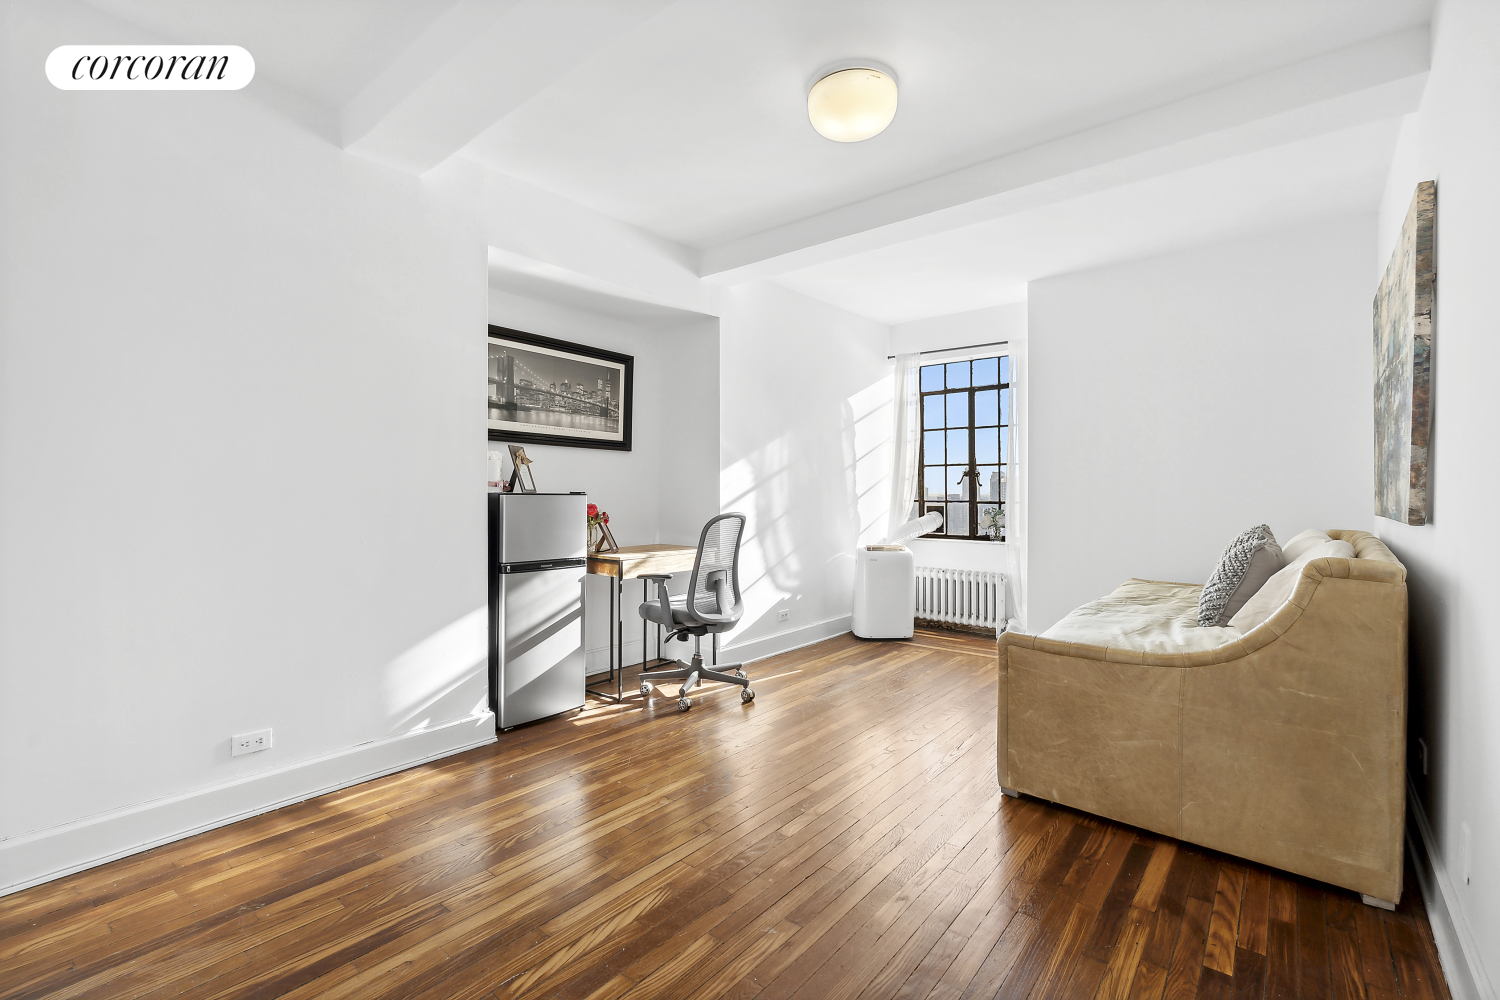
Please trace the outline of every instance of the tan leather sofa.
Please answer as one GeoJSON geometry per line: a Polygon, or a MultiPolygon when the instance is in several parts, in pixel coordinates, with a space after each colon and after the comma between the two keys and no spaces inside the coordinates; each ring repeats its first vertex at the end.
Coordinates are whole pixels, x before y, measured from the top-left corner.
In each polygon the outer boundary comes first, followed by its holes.
{"type": "Polygon", "coordinates": [[[1372,904],[1392,906],[1401,894],[1407,685],[1407,598],[1404,567],[1381,541],[1367,532],[1333,530],[1329,535],[1352,543],[1356,559],[1317,558],[1305,566],[1290,600],[1261,625],[1218,648],[1188,653],[1143,650],[1129,638],[1104,646],[1009,632],[999,635],[999,775],[1007,793],[1025,793],[1359,892],[1372,904]]]}

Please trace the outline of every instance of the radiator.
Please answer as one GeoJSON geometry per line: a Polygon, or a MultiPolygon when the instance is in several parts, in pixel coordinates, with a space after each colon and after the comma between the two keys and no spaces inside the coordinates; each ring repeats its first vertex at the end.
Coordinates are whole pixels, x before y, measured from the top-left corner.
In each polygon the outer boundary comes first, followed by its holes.
{"type": "Polygon", "coordinates": [[[989,571],[963,570],[916,566],[915,618],[973,627],[1001,629],[1005,621],[1004,573],[989,571]]]}

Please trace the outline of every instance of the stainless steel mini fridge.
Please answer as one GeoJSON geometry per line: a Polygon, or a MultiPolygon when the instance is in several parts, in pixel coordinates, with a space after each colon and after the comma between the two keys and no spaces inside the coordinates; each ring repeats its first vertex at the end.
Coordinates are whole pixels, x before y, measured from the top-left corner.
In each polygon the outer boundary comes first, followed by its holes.
{"type": "Polygon", "coordinates": [[[587,498],[584,494],[532,494],[489,492],[489,549],[490,701],[500,730],[580,707],[584,702],[585,669],[582,594],[586,568],[587,498]]]}

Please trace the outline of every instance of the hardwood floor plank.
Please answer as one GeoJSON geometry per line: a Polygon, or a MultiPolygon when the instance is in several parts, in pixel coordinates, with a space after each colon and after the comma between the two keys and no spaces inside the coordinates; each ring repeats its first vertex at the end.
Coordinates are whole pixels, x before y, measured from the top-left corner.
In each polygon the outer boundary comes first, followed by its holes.
{"type": "Polygon", "coordinates": [[[1358,943],[1355,907],[1364,905],[1348,893],[1332,893],[1327,897],[1326,908],[1327,942],[1329,958],[1330,996],[1334,1000],[1365,1000],[1365,988],[1358,943]]]}
{"type": "Polygon", "coordinates": [[[1199,858],[1199,862],[1194,871],[1188,894],[1193,897],[1212,904],[1216,896],[1219,883],[1219,873],[1224,859],[1216,853],[1203,851],[1199,858]]]}
{"type": "Polygon", "coordinates": [[[1225,865],[1220,868],[1218,883],[1213,905],[1203,963],[1205,967],[1233,977],[1234,965],[1240,908],[1245,871],[1235,866],[1225,865]]]}
{"type": "Polygon", "coordinates": [[[836,638],[752,665],[758,701],[741,706],[734,686],[708,685],[691,713],[679,714],[672,696],[602,705],[500,734],[500,742],[393,774],[0,899],[0,999],[172,1000],[481,1000],[563,998],[906,1000],[1241,997],[1351,994],[1448,1000],[1418,896],[1411,892],[1394,915],[1370,910],[1327,888],[1037,799],[1001,797],[996,774],[994,639],[929,631],[906,643],[836,638]]]}
{"type": "Polygon", "coordinates": [[[945,978],[930,996],[935,998],[958,997],[962,1000],[998,997],[997,990],[1013,971],[1015,967],[1040,932],[1040,922],[1017,911],[968,983],[957,988],[945,978]]]}
{"type": "Polygon", "coordinates": [[[1202,855],[1189,845],[1180,845],[1167,875],[1166,882],[1159,898],[1152,930],[1142,956],[1142,961],[1163,970],[1169,969],[1180,934],[1185,905],[1193,875],[1202,855]]]}
{"type": "Polygon", "coordinates": [[[1434,983],[1434,971],[1426,963],[1416,927],[1401,915],[1386,913],[1384,918],[1395,966],[1401,997],[1416,1000],[1439,1000],[1440,994],[1434,983]]]}
{"type": "Polygon", "coordinates": [[[1148,910],[1132,907],[1128,912],[1118,942],[1111,948],[1097,994],[1099,1000],[1127,1000],[1131,995],[1134,982],[1147,939],[1154,924],[1154,916],[1148,910]]]}
{"type": "Polygon", "coordinates": [[[1133,1000],[1160,1000],[1164,993],[1168,973],[1165,968],[1148,962],[1142,962],[1137,969],[1129,996],[1133,1000]]]}
{"type": "Polygon", "coordinates": [[[1387,994],[1398,995],[1394,963],[1380,909],[1362,905],[1356,908],[1356,932],[1359,944],[1361,965],[1360,973],[1367,990],[1378,990],[1387,994]]]}
{"type": "Polygon", "coordinates": [[[1231,1000],[1234,992],[1234,978],[1215,969],[1204,967],[1201,972],[1196,996],[1201,1000],[1231,1000]]]}
{"type": "MultiPolygon", "coordinates": [[[[1074,906],[1044,961],[1039,967],[1034,994],[1038,1000],[1056,1000],[1064,994],[1077,964],[1083,956],[1083,947],[1088,933],[1098,916],[1098,910],[1080,901],[1074,906]]],[[[1013,995],[1019,995],[1024,983],[1024,977],[1018,977],[1015,984],[1009,987],[1013,995]]]]}
{"type": "Polygon", "coordinates": [[[1199,982],[1204,968],[1203,960],[1213,908],[1211,903],[1195,896],[1189,896],[1184,905],[1184,913],[1179,939],[1175,947],[1164,993],[1166,1000],[1193,1000],[1198,994],[1199,982]]]}
{"type": "Polygon", "coordinates": [[[1018,882],[1017,875],[1032,851],[1036,850],[1051,819],[1042,808],[1029,808],[1027,803],[1009,800],[1012,812],[1027,817],[1022,832],[1008,847],[984,882],[894,995],[899,1000],[917,1000],[928,995],[942,983],[949,983],[948,989],[960,992],[973,977],[1014,915],[1021,901],[1018,885],[1029,891],[1030,886],[1018,882]]]}
{"type": "Polygon", "coordinates": [[[999,996],[1026,998],[1045,970],[1050,969],[1054,975],[1065,970],[1098,912],[1075,905],[1104,851],[1111,830],[1081,825],[1076,826],[1053,863],[1028,895],[1027,903],[1034,905],[1042,896],[1051,896],[1040,916],[1036,931],[1000,988],[999,996]],[[1071,860],[1061,879],[1056,879],[1057,869],[1071,860]]]}
{"type": "Polygon", "coordinates": [[[1325,894],[1321,888],[1308,883],[1299,882],[1296,886],[1296,922],[1298,996],[1307,1000],[1329,997],[1329,988],[1325,894]]]}
{"type": "Polygon", "coordinates": [[[1284,875],[1279,874],[1272,879],[1269,894],[1269,919],[1282,921],[1294,925],[1296,921],[1295,883],[1284,875]]]}
{"type": "Polygon", "coordinates": [[[1258,952],[1245,948],[1239,948],[1236,957],[1234,983],[1232,995],[1236,1000],[1259,1000],[1264,996],[1267,964],[1265,956],[1258,952]]]}
{"type": "Polygon", "coordinates": [[[1266,965],[1266,985],[1264,993],[1266,1000],[1293,1000],[1297,995],[1297,953],[1296,930],[1293,923],[1279,919],[1273,919],[1268,922],[1266,965]]]}
{"type": "Polygon", "coordinates": [[[1266,955],[1266,939],[1269,916],[1271,875],[1266,869],[1256,866],[1249,869],[1246,874],[1238,936],[1239,946],[1262,956],[1266,955]]]}
{"type": "Polygon", "coordinates": [[[1078,961],[1065,989],[1060,995],[1063,1000],[1089,1000],[1094,997],[1099,987],[1106,968],[1104,963],[1084,955],[1078,961]]]}
{"type": "Polygon", "coordinates": [[[999,983],[1008,973],[1035,925],[1033,918],[1018,915],[1020,905],[1031,886],[1018,880],[1012,881],[983,917],[970,935],[961,944],[954,942],[957,953],[938,979],[924,995],[917,983],[909,995],[913,997],[958,997],[964,995],[973,983],[983,978],[999,983]]]}
{"type": "Polygon", "coordinates": [[[1118,938],[1130,917],[1132,900],[1148,867],[1152,852],[1152,845],[1137,838],[1130,846],[1122,860],[1107,897],[1101,905],[1099,916],[1084,946],[1084,953],[1103,964],[1108,963],[1118,938]]]}
{"type": "Polygon", "coordinates": [[[1159,839],[1154,844],[1149,862],[1139,885],[1135,896],[1131,902],[1132,907],[1154,913],[1166,887],[1167,880],[1178,853],[1176,842],[1166,839],[1159,839]]]}

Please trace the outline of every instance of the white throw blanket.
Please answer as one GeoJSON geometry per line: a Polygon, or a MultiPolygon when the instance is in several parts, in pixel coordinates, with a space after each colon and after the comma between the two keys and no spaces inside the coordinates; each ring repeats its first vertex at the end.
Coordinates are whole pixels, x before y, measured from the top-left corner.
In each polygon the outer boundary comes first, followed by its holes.
{"type": "Polygon", "coordinates": [[[1131,579],[1107,596],[1079,607],[1042,634],[1043,638],[1156,653],[1179,653],[1209,650],[1239,639],[1244,634],[1233,626],[1203,627],[1197,623],[1198,602],[1202,587],[1198,585],[1131,579]]]}

